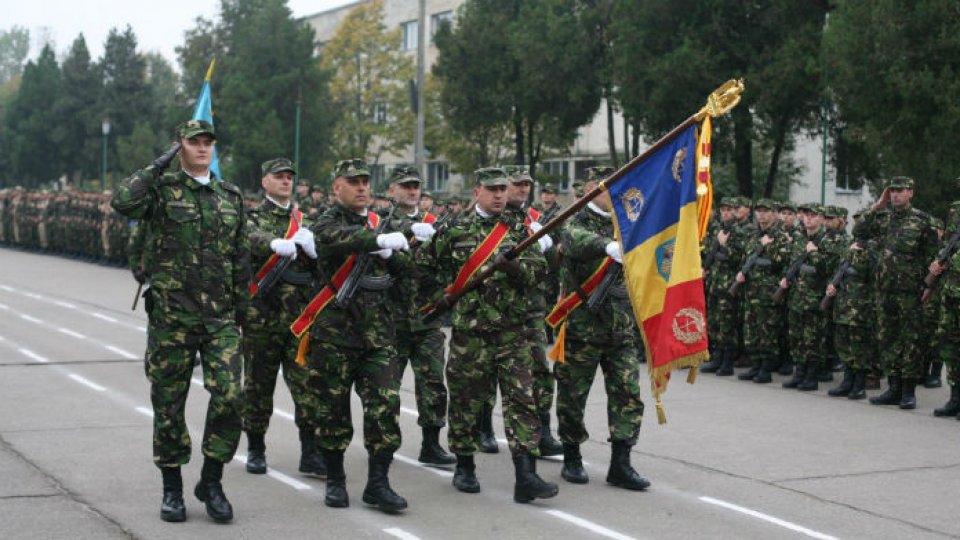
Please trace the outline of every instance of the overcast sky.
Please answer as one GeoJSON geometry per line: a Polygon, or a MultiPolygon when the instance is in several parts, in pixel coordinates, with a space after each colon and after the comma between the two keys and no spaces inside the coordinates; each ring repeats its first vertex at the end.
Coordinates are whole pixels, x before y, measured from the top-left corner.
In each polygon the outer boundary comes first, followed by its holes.
{"type": "MultiPolygon", "coordinates": [[[[35,58],[47,37],[53,41],[59,60],[74,40],[82,31],[94,60],[102,56],[104,43],[111,28],[124,28],[129,23],[138,39],[139,49],[144,52],[158,51],[177,69],[175,47],[182,44],[185,31],[193,27],[196,17],[215,18],[219,10],[220,0],[164,0],[160,1],[126,0],[0,0],[0,29],[7,30],[14,26],[26,27],[31,33],[31,58],[35,58]]],[[[288,0],[287,4],[298,18],[350,3],[354,0],[288,0]]]]}

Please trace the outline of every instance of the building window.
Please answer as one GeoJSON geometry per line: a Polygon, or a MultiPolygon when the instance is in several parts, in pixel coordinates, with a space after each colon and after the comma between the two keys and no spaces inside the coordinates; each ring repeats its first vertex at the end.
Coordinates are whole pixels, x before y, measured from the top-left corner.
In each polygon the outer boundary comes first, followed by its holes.
{"type": "Polygon", "coordinates": [[[541,170],[545,173],[558,178],[560,183],[558,187],[560,192],[567,192],[570,188],[571,181],[569,173],[570,169],[570,162],[566,160],[558,160],[554,161],[546,161],[541,164],[541,170]]]}
{"type": "Polygon", "coordinates": [[[431,43],[434,43],[434,37],[443,24],[452,24],[453,16],[453,11],[445,11],[443,12],[439,12],[431,15],[431,20],[430,33],[431,43]]]}
{"type": "Polygon", "coordinates": [[[418,45],[418,20],[406,21],[408,22],[401,23],[402,35],[401,51],[409,51],[416,50],[418,45]]]}
{"type": "Polygon", "coordinates": [[[368,169],[371,174],[370,181],[370,185],[374,187],[377,191],[386,188],[386,181],[385,166],[382,164],[368,164],[368,169]]]}
{"type": "Polygon", "coordinates": [[[448,190],[449,168],[449,163],[436,161],[427,163],[427,191],[436,192],[445,192],[448,190]]]}
{"type": "Polygon", "coordinates": [[[387,120],[387,107],[386,103],[382,102],[378,102],[374,104],[373,116],[373,120],[374,124],[379,125],[386,124],[387,120]]]}

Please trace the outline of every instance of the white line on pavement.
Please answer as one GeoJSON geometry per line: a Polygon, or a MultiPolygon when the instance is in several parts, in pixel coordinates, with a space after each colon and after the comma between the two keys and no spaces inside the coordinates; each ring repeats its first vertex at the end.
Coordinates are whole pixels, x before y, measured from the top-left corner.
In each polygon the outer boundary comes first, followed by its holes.
{"type": "Polygon", "coordinates": [[[387,528],[382,531],[401,540],[421,540],[417,536],[398,528],[387,528]]]}
{"type": "Polygon", "coordinates": [[[278,408],[274,408],[273,412],[277,415],[288,420],[294,421],[294,415],[278,408]]]}
{"type": "Polygon", "coordinates": [[[821,540],[837,540],[835,537],[806,528],[801,526],[769,515],[747,508],[724,501],[705,496],[700,496],[699,500],[747,515],[794,531],[821,540]]]}
{"type": "Polygon", "coordinates": [[[62,307],[68,308],[71,309],[76,309],[77,306],[71,303],[62,301],[54,301],[54,303],[62,307]]]}
{"type": "Polygon", "coordinates": [[[450,478],[454,475],[452,472],[446,470],[425,465],[416,460],[407,457],[397,453],[395,453],[393,457],[398,461],[412,465],[428,471],[443,477],[450,478]]]}
{"type": "Polygon", "coordinates": [[[634,538],[617,532],[587,520],[559,510],[545,510],[546,513],[563,520],[603,536],[617,540],[631,540],[634,538]]]}
{"type": "Polygon", "coordinates": [[[45,299],[45,297],[39,294],[30,292],[24,292],[23,294],[26,296],[34,299],[43,300],[45,299]]]}
{"type": "MultiPolygon", "coordinates": [[[[300,482],[291,477],[271,469],[267,471],[267,475],[297,490],[311,490],[312,488],[310,485],[300,482]]],[[[246,464],[246,456],[235,455],[234,460],[246,464]]]]}
{"type": "Polygon", "coordinates": [[[68,329],[60,327],[56,329],[62,333],[78,339],[87,339],[84,335],[68,329]]]}
{"type": "Polygon", "coordinates": [[[152,411],[146,407],[145,407],[140,406],[135,408],[136,411],[144,415],[152,418],[154,415],[152,411]]]}
{"type": "Polygon", "coordinates": [[[120,322],[117,319],[107,316],[97,312],[90,312],[88,313],[94,317],[95,317],[108,322],[116,323],[120,322]]]}
{"type": "Polygon", "coordinates": [[[105,392],[106,388],[95,383],[79,375],[71,373],[67,376],[75,381],[88,387],[92,389],[101,392],[105,392]]]}
{"type": "Polygon", "coordinates": [[[408,407],[402,407],[401,405],[401,412],[414,416],[414,417],[418,417],[418,412],[412,409],[406,408],[408,407]]]}
{"type": "Polygon", "coordinates": [[[23,319],[30,322],[38,324],[43,324],[43,321],[39,319],[26,314],[20,314],[19,316],[23,319]]]}
{"type": "Polygon", "coordinates": [[[2,289],[9,292],[14,292],[14,290],[12,287],[5,285],[0,285],[0,289],[2,289]]]}
{"type": "Polygon", "coordinates": [[[131,353],[119,348],[112,345],[105,345],[105,348],[128,359],[135,359],[140,358],[132,353],[131,353]]]}
{"type": "Polygon", "coordinates": [[[6,304],[0,303],[0,310],[2,310],[6,311],[10,309],[6,304]]]}
{"type": "Polygon", "coordinates": [[[49,360],[28,349],[24,348],[18,348],[18,351],[32,359],[38,362],[46,363],[50,361],[49,360]]]}

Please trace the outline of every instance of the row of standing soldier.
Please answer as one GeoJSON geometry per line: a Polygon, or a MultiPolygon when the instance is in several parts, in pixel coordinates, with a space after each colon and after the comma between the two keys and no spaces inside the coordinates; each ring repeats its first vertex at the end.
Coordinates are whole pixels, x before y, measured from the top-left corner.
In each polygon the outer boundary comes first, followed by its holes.
{"type": "Polygon", "coordinates": [[[916,386],[939,387],[943,364],[947,365],[951,396],[946,405],[933,411],[936,416],[956,416],[960,410],[957,363],[958,326],[955,306],[958,282],[956,233],[959,204],[951,206],[946,238],[940,246],[943,230],[937,219],[910,205],[915,181],[906,177],[892,177],[875,205],[855,215],[852,241],[847,237],[844,209],[813,204],[795,205],[760,198],[756,203],[737,197],[724,198],[719,205],[720,219],[714,225],[704,250],[713,359],[701,369],[721,376],[733,375],[736,358],[745,352],[751,367],[738,378],[768,384],[774,372],[793,377],[781,385],[803,391],[817,390],[820,382],[831,381],[833,367],[843,367],[843,381],[827,392],[830,396],[864,400],[870,374],[880,373],[887,377],[888,389],[869,400],[872,404],[916,408],[916,386]],[[748,219],[752,205],[755,221],[748,219]],[[942,283],[933,283],[944,272],[942,283]]]}
{"type": "MultiPolygon", "coordinates": [[[[517,503],[555,496],[559,487],[537,475],[535,458],[542,453],[564,453],[563,479],[576,483],[588,482],[578,447],[588,436],[582,417],[592,379],[599,365],[607,381],[609,429],[612,453],[607,483],[638,491],[650,485],[630,465],[630,449],[636,442],[642,414],[636,329],[622,290],[601,307],[601,315],[569,320],[567,363],[556,367],[560,446],[549,433],[553,381],[545,359],[546,335],[543,320],[547,308],[549,257],[568,291],[577,291],[582,267],[621,257],[613,235],[609,198],[600,197],[561,233],[570,256],[564,264],[548,235],[514,261],[495,254],[517,244],[538,227],[536,212],[525,206],[533,179],[522,169],[487,168],[475,172],[474,208],[439,222],[417,208],[421,180],[415,168],[398,167],[391,177],[391,194],[397,205],[381,214],[373,213],[367,165],[360,159],[341,160],[335,170],[333,206],[311,220],[291,203],[295,165],[283,158],[263,163],[264,202],[246,212],[238,188],[211,176],[209,168],[215,132],[207,122],[194,120],[179,126],[177,146],[123,182],[112,202],[114,209],[139,222],[143,256],[138,267],[148,285],[145,295],[149,319],[146,367],[154,410],[154,460],[163,475],[162,520],[186,520],[180,467],[190,459],[190,444],[183,413],[195,356],[199,355],[205,386],[211,394],[203,440],[204,464],[194,492],[215,522],[230,522],[234,512],[222,489],[222,466],[233,458],[243,430],[248,438],[247,471],[267,472],[265,435],[272,407],[270,400],[281,364],[293,397],[302,446],[300,471],[326,476],[326,506],[349,506],[343,458],[353,434],[349,392],[354,388],[363,406],[363,441],[368,454],[368,479],[362,500],[387,512],[402,511],[408,502],[389,485],[388,470],[401,441],[399,387],[405,364],[413,366],[423,444],[419,460],[435,465],[455,465],[453,487],[464,493],[480,491],[473,453],[497,450],[490,419],[498,385],[502,396],[505,427],[516,475],[514,497],[517,503]],[[444,338],[436,324],[423,324],[416,309],[429,301],[443,303],[443,291],[460,283],[485,263],[496,267],[491,279],[452,306],[451,358],[444,363],[444,338]],[[437,439],[449,410],[451,457],[437,439]],[[164,174],[175,154],[180,156],[181,171],[164,174]]],[[[596,183],[612,170],[594,170],[591,180],[596,183]]]]}

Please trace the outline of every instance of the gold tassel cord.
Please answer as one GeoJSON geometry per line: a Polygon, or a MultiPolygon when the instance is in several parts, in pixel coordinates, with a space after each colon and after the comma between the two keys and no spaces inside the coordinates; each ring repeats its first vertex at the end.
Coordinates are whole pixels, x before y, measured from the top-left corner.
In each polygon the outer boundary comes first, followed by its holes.
{"type": "Polygon", "coordinates": [[[309,351],[309,333],[304,333],[302,337],[298,346],[297,355],[295,360],[297,364],[302,367],[305,367],[307,363],[306,360],[306,356],[309,351]]]}
{"type": "Polygon", "coordinates": [[[697,376],[698,370],[698,366],[693,366],[689,368],[687,379],[687,384],[695,384],[697,376]]]}
{"type": "Polygon", "coordinates": [[[554,345],[548,353],[546,357],[558,363],[565,363],[565,332],[567,324],[565,320],[561,326],[559,331],[555,339],[554,345]]]}
{"type": "Polygon", "coordinates": [[[666,418],[665,413],[662,402],[659,396],[657,396],[656,401],[656,408],[658,420],[658,424],[662,425],[666,423],[666,418]]]}

